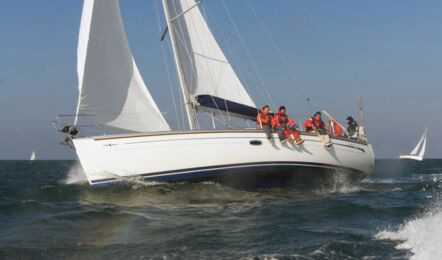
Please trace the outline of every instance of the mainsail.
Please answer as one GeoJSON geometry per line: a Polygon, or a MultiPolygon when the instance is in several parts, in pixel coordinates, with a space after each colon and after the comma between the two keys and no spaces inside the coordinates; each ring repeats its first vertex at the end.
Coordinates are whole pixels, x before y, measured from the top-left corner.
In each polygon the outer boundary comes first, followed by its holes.
{"type": "Polygon", "coordinates": [[[214,37],[207,24],[195,0],[163,0],[166,10],[166,15],[173,26],[170,31],[173,35],[176,52],[175,55],[179,55],[180,69],[182,75],[184,79],[184,83],[190,96],[188,98],[197,103],[199,110],[226,112],[234,114],[241,117],[252,118],[256,116],[256,107],[246,90],[234,71],[214,37]]]}
{"type": "Polygon", "coordinates": [[[428,128],[426,128],[424,132],[424,133],[416,146],[411,152],[410,154],[400,156],[400,159],[409,159],[421,161],[424,159],[425,152],[426,150],[427,134],[428,128]]]}
{"type": "Polygon", "coordinates": [[[32,161],[36,160],[36,157],[35,150],[33,150],[30,157],[30,161],[32,161]]]}
{"type": "Polygon", "coordinates": [[[77,66],[80,95],[77,110],[76,123],[79,115],[91,116],[93,120],[108,126],[138,132],[171,130],[147,89],[135,63],[129,47],[120,12],[119,0],[84,0],[78,47],[78,62],[77,66]]]}
{"type": "Polygon", "coordinates": [[[422,136],[420,140],[416,146],[412,151],[410,154],[411,155],[416,155],[420,157],[423,157],[426,149],[426,142],[427,128],[426,128],[423,135],[422,136]]]}
{"type": "Polygon", "coordinates": [[[426,143],[427,141],[426,136],[425,136],[421,150],[418,156],[421,158],[423,158],[425,154],[426,147],[426,143]]]}

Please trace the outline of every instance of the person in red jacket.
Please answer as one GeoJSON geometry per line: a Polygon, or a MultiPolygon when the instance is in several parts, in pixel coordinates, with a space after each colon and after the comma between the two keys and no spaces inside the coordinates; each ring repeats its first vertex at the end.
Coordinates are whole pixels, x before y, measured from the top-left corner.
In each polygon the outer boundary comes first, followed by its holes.
{"type": "Polygon", "coordinates": [[[278,111],[274,116],[272,122],[273,127],[275,127],[279,137],[280,141],[283,142],[287,140],[293,144],[296,140],[296,144],[300,145],[305,141],[300,138],[300,134],[298,130],[297,132],[296,125],[296,123],[290,118],[286,115],[286,108],[283,106],[281,106],[278,111]]]}
{"type": "Polygon", "coordinates": [[[258,113],[257,118],[258,129],[262,129],[265,133],[267,137],[268,140],[271,141],[273,140],[272,125],[272,117],[269,112],[270,110],[269,106],[267,104],[260,109],[258,113]]]}
{"type": "Polygon", "coordinates": [[[329,121],[330,129],[330,134],[336,136],[342,136],[343,134],[343,130],[341,126],[337,123],[338,122],[337,121],[333,120],[333,119],[329,121]]]}
{"type": "Polygon", "coordinates": [[[322,116],[321,112],[317,112],[314,116],[309,118],[305,121],[304,126],[307,132],[316,133],[323,144],[325,146],[329,148],[332,144],[328,135],[327,131],[327,127],[323,121],[322,120],[322,116]]]}
{"type": "Polygon", "coordinates": [[[319,132],[323,133],[327,131],[327,128],[325,124],[322,120],[322,116],[321,112],[316,112],[313,117],[311,117],[306,120],[304,124],[304,128],[305,128],[307,132],[319,132]]]}

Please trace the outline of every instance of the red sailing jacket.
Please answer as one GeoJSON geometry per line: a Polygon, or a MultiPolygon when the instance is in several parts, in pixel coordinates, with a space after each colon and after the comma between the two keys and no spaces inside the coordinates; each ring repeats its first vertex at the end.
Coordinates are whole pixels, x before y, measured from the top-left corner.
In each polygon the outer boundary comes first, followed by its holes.
{"type": "Polygon", "coordinates": [[[343,131],[339,124],[335,123],[333,125],[333,130],[335,135],[338,136],[342,136],[343,132],[343,131]]]}
{"type": "Polygon", "coordinates": [[[315,120],[314,117],[311,117],[307,119],[304,124],[304,128],[308,131],[312,131],[313,129],[313,125],[316,129],[320,129],[327,130],[327,129],[324,122],[321,120],[315,120]]]}
{"type": "Polygon", "coordinates": [[[271,121],[272,121],[271,117],[269,113],[265,113],[261,110],[260,110],[256,118],[257,118],[258,126],[261,122],[262,125],[271,125],[271,121]]]}
{"type": "Polygon", "coordinates": [[[279,112],[273,117],[272,124],[275,127],[281,126],[279,127],[284,127],[284,128],[288,126],[292,127],[296,127],[296,123],[290,118],[285,114],[282,114],[279,112]]]}

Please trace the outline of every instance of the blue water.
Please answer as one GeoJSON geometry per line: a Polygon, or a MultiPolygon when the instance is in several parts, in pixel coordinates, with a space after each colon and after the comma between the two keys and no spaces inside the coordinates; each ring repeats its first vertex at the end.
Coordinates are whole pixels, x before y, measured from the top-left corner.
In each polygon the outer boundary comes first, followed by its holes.
{"type": "Polygon", "coordinates": [[[0,258],[13,259],[105,259],[212,259],[216,258],[241,259],[441,259],[442,237],[442,214],[438,205],[439,194],[442,188],[442,160],[429,160],[419,164],[395,160],[377,160],[375,173],[360,184],[352,186],[337,182],[335,189],[300,191],[288,188],[276,188],[244,191],[230,188],[214,183],[191,184],[187,183],[169,184],[128,181],[124,186],[93,190],[85,183],[73,183],[82,178],[81,172],[73,161],[0,161],[0,258]]]}

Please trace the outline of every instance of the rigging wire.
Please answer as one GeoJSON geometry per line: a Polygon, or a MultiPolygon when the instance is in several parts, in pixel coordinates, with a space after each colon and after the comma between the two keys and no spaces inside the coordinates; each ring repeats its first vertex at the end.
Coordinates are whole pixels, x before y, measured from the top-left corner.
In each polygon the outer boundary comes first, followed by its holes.
{"type": "MultiPolygon", "coordinates": [[[[233,53],[230,47],[227,42],[225,35],[224,37],[224,32],[221,30],[219,30],[219,26],[218,25],[214,19],[209,20],[209,15],[210,17],[211,13],[208,8],[206,8],[204,4],[201,4],[201,11],[207,24],[209,28],[214,28],[210,25],[213,24],[214,26],[219,31],[221,31],[221,37],[226,45],[227,51],[231,54],[233,53]]],[[[227,127],[231,127],[232,121],[226,100],[224,100],[225,104],[227,117],[228,121],[225,121],[227,127]]],[[[247,85],[242,84],[241,79],[240,82],[241,86],[245,89],[247,94],[251,92],[250,91],[247,86],[247,85]]],[[[227,62],[231,67],[231,60],[227,59],[227,56],[226,58],[227,62]]],[[[244,78],[242,75],[241,71],[239,71],[240,77],[244,78]]],[[[215,105],[217,103],[213,100],[213,96],[212,99],[215,105]]],[[[219,114],[222,114],[221,110],[219,114]]],[[[210,31],[213,33],[213,30],[210,31]]],[[[236,74],[235,69],[234,72],[236,74]]]]}
{"type": "MultiPolygon", "coordinates": [[[[173,102],[174,110],[176,118],[178,129],[181,130],[181,126],[179,118],[179,114],[174,93],[171,79],[171,75],[168,64],[165,50],[164,45],[160,43],[162,51],[162,55],[164,64],[166,71],[168,82],[169,87],[173,102]]],[[[161,34],[162,28],[161,20],[160,18],[159,11],[159,7],[158,0],[156,0],[155,2],[154,0],[156,19],[159,31],[161,34]]]]}
{"type": "Polygon", "coordinates": [[[275,104],[274,104],[270,94],[263,79],[260,74],[254,61],[253,60],[251,55],[249,51],[246,47],[245,43],[240,33],[238,28],[235,23],[231,14],[229,10],[225,4],[224,0],[221,0],[221,3],[228,17],[230,22],[232,25],[237,36],[238,37],[247,57],[248,57],[250,63],[251,63],[252,67],[255,72],[260,83],[264,89],[265,92],[270,102],[270,105],[276,108],[275,104]]]}
{"type": "Polygon", "coordinates": [[[291,76],[301,90],[305,92],[305,90],[299,78],[294,71],[292,67],[282,53],[278,45],[273,38],[263,22],[259,17],[255,9],[252,5],[249,0],[245,0],[250,9],[261,28],[267,37],[268,37],[279,57],[282,61],[284,65],[289,72],[291,76]]]}
{"type": "MultiPolygon", "coordinates": [[[[185,52],[183,53],[186,57],[191,66],[190,67],[192,77],[190,79],[190,83],[197,82],[198,75],[198,71],[196,71],[196,62],[194,56],[198,54],[192,51],[191,47],[187,46],[191,43],[187,43],[186,38],[184,34],[185,30],[183,29],[184,25],[182,25],[182,19],[181,17],[173,22],[179,23],[177,25],[178,30],[176,33],[177,38],[182,45],[181,49],[185,52]]],[[[227,126],[230,120],[230,115],[229,111],[225,111],[227,112],[228,119],[224,118],[224,114],[219,108],[212,95],[211,96],[212,100],[216,108],[227,126]]],[[[205,73],[213,84],[211,85],[215,86],[216,81],[214,79],[213,73],[210,73],[210,71],[206,71],[205,73]]],[[[199,42],[200,46],[205,46],[202,41],[200,37],[202,35],[194,35],[199,42]]],[[[180,11],[176,7],[174,2],[173,5],[175,14],[180,11]]],[[[214,88],[215,93],[218,92],[214,88]]],[[[204,66],[199,66],[200,69],[204,66]]],[[[204,111],[204,109],[201,110],[204,111]]],[[[208,67],[210,66],[205,66],[208,67]]]]}
{"type": "MultiPolygon", "coordinates": [[[[276,52],[286,68],[289,71],[290,75],[295,82],[299,89],[306,94],[307,92],[304,85],[301,81],[288,61],[284,55],[276,42],[271,35],[269,31],[251,3],[250,0],[245,0],[255,18],[268,39],[271,43],[276,52]]],[[[306,98],[308,105],[309,109],[309,113],[312,114],[312,104],[316,109],[320,110],[321,106],[318,104],[312,101],[313,100],[309,97],[306,98]]]]}
{"type": "MultiPolygon", "coordinates": [[[[258,85],[255,79],[257,77],[251,76],[253,74],[247,69],[248,67],[242,62],[237,53],[233,51],[227,39],[225,31],[218,24],[215,19],[208,20],[208,16],[213,16],[210,9],[206,8],[202,5],[204,12],[208,14],[206,17],[206,21],[208,24],[212,24],[216,31],[218,31],[224,44],[226,50],[233,59],[228,60],[230,61],[228,62],[236,66],[233,66],[239,69],[237,70],[239,78],[244,82],[247,82],[247,79],[251,79],[253,87],[258,85]]],[[[255,87],[259,95],[265,102],[269,102],[268,98],[263,94],[262,89],[255,87]]],[[[248,84],[242,84],[245,89],[246,89],[247,93],[252,93],[252,92],[248,84]]]]}
{"type": "MultiPolygon", "coordinates": [[[[224,116],[223,112],[220,110],[218,105],[214,99],[213,95],[210,95],[210,99],[211,98],[213,103],[227,126],[231,121],[230,112],[227,104],[224,100],[226,109],[227,115],[227,120],[224,116]]],[[[205,74],[209,76],[208,77],[211,82],[212,90],[214,91],[215,95],[215,96],[219,96],[218,94],[216,81],[212,72],[210,71],[205,71],[205,74]]],[[[204,6],[204,2],[200,4],[200,11],[204,21],[209,27],[208,23],[207,14],[203,11],[206,9],[202,6],[204,6]]],[[[206,47],[206,50],[210,50],[210,46],[209,48],[205,43],[204,38],[202,41],[200,35],[196,35],[199,43],[201,47],[206,47]]],[[[207,65],[207,60],[203,60],[206,61],[206,67],[209,68],[208,63],[207,65]]],[[[194,52],[192,53],[197,55],[199,54],[195,52],[194,52]]],[[[207,57],[205,58],[212,59],[211,57],[207,57]]],[[[209,33],[211,33],[210,30],[210,26],[209,29],[209,33]]],[[[226,62],[223,60],[219,62],[226,62]]],[[[196,63],[195,59],[193,61],[196,63]]],[[[196,65],[195,63],[195,67],[196,69],[196,65]]],[[[210,51],[205,51],[208,52],[210,51]]],[[[200,68],[202,67],[201,65],[200,68]]]]}
{"type": "MultiPolygon", "coordinates": [[[[169,30],[169,33],[176,33],[176,35],[184,46],[184,49],[188,57],[192,57],[190,55],[188,52],[188,48],[186,43],[184,39],[183,28],[182,29],[183,26],[180,21],[183,18],[181,17],[180,17],[172,22],[173,23],[177,22],[179,29],[177,33],[175,26],[173,26],[173,30],[169,30]]],[[[192,116],[195,120],[196,128],[199,128],[199,123],[197,119],[197,113],[195,108],[193,108],[187,112],[192,114],[187,116],[192,116]]],[[[172,1],[173,9],[174,13],[179,13],[178,10],[179,10],[176,6],[174,1],[172,1]]],[[[193,85],[193,78],[191,77],[192,82],[186,82],[186,84],[185,88],[190,92],[189,87],[187,84],[189,84],[193,85]]],[[[196,75],[195,67],[191,66],[191,74],[196,75]]],[[[189,102],[190,96],[186,96],[188,97],[185,97],[186,102],[189,102]]],[[[183,64],[176,64],[176,66],[179,66],[184,67],[183,64]]],[[[181,97],[184,97],[184,93],[182,93],[181,97]]],[[[180,62],[182,63],[182,61],[180,58],[180,62]]],[[[192,59],[190,58],[189,60],[192,61],[192,59]]],[[[186,105],[188,104],[184,104],[182,105],[186,105]]],[[[172,52],[173,54],[173,49],[172,52]]]]}

